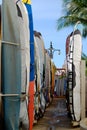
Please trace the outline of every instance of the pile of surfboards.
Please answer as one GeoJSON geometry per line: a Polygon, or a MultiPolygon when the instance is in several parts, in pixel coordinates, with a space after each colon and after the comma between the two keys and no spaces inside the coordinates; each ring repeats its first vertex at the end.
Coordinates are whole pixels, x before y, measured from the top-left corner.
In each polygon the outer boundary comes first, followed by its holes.
{"type": "Polygon", "coordinates": [[[55,87],[54,92],[55,90],[55,96],[60,97],[61,97],[65,96],[66,92],[66,69],[64,68],[58,68],[56,69],[55,78],[55,87]]]}
{"type": "Polygon", "coordinates": [[[35,92],[34,103],[35,101],[34,105],[34,109],[35,113],[34,114],[35,120],[37,120],[43,116],[46,108],[47,104],[51,102],[51,97],[52,89],[54,92],[54,82],[55,68],[56,68],[54,64],[52,62],[47,50],[45,49],[44,42],[42,36],[40,32],[34,31],[34,40],[35,56],[35,92]]]}
{"type": "Polygon", "coordinates": [[[29,0],[17,0],[3,0],[2,3],[2,21],[2,28],[1,33],[2,31],[2,37],[0,46],[1,68],[0,72],[1,76],[0,87],[0,121],[2,116],[4,123],[4,128],[0,128],[0,129],[9,130],[17,130],[21,129],[26,130],[32,130],[34,119],[38,120],[38,118],[42,117],[45,111],[47,102],[48,103],[50,103],[54,89],[54,84],[55,66],[52,62],[48,52],[45,50],[44,43],[43,39],[41,34],[37,32],[34,33],[33,26],[32,10],[31,5],[31,1],[29,0]]]}
{"type": "Polygon", "coordinates": [[[56,96],[60,96],[58,97],[62,96],[61,97],[65,95],[64,86],[65,81],[65,77],[61,77],[57,75],[55,77],[55,82],[56,80],[55,85],[55,90],[56,94],[55,92],[56,96]]]}
{"type": "Polygon", "coordinates": [[[75,121],[79,122],[81,117],[81,106],[80,95],[81,91],[80,93],[81,88],[80,83],[80,67],[81,57],[82,47],[81,34],[79,30],[77,29],[68,36],[66,42],[66,52],[67,68],[67,78],[68,94],[68,105],[71,115],[73,121],[75,121]]]}
{"type": "Polygon", "coordinates": [[[46,106],[50,106],[49,105],[53,98],[54,92],[55,80],[55,76],[56,68],[54,64],[51,60],[49,53],[46,49],[45,51],[45,94],[46,106]]]}

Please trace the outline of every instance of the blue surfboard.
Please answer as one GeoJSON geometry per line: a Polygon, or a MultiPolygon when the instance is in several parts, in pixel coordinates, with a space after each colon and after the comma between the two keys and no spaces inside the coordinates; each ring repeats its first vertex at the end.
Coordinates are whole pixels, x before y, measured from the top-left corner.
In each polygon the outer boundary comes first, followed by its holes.
{"type": "Polygon", "coordinates": [[[34,57],[34,37],[33,22],[33,17],[32,13],[31,0],[27,0],[26,2],[26,0],[22,0],[23,2],[23,4],[24,2],[28,13],[29,23],[30,37],[30,78],[29,91],[28,89],[29,94],[29,98],[28,111],[29,115],[28,113],[29,119],[29,130],[32,130],[34,118],[34,77],[35,73],[34,75],[35,71],[34,73],[35,69],[34,71],[35,67],[34,69],[35,65],[34,67],[34,60],[35,62],[34,57]]]}

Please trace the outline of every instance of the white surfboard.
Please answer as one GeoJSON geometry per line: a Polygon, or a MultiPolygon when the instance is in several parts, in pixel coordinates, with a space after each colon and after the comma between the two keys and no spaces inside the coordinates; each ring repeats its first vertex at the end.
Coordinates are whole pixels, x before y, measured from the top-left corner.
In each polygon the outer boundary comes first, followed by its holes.
{"type": "MultiPolygon", "coordinates": [[[[29,23],[27,10],[24,4],[20,1],[19,2],[18,0],[17,5],[21,12],[21,14],[18,18],[20,25],[19,23],[20,35],[21,51],[20,49],[21,53],[21,85],[22,83],[21,88],[21,93],[27,94],[28,96],[29,85],[29,81],[30,65],[30,45],[29,40],[30,42],[29,32],[30,34],[29,27],[29,23]]],[[[28,107],[28,97],[26,97],[26,100],[21,102],[20,109],[20,122],[22,122],[22,124],[23,128],[27,128],[28,130],[29,126],[29,121],[27,109],[28,107]],[[27,105],[26,103],[27,100],[27,105]]]]}
{"type": "MultiPolygon", "coordinates": [[[[76,30],[75,33],[77,34],[72,35],[70,38],[71,45],[72,47],[71,46],[73,53],[71,54],[72,56],[70,57],[73,57],[73,63],[75,67],[75,72],[76,78],[75,76],[76,84],[74,87],[73,85],[73,106],[74,114],[76,121],[80,121],[81,114],[81,110],[80,97],[80,88],[81,90],[80,81],[80,64],[81,58],[82,44],[80,31],[76,30]]],[[[71,67],[73,66],[71,66],[70,69],[73,69],[71,67]]]]}
{"type": "Polygon", "coordinates": [[[45,100],[43,95],[43,91],[41,90],[44,88],[42,88],[44,84],[43,79],[44,81],[43,77],[44,67],[44,42],[42,37],[40,33],[35,31],[35,35],[34,39],[35,45],[35,50],[36,54],[35,57],[36,63],[36,67],[37,73],[36,71],[37,75],[36,73],[37,77],[37,90],[36,90],[38,94],[38,98],[37,96],[35,100],[36,101],[35,106],[37,107],[37,111],[36,109],[37,113],[39,108],[39,114],[42,110],[42,114],[44,112],[45,108],[45,100]]]}
{"type": "Polygon", "coordinates": [[[34,87],[35,91],[34,102],[34,107],[35,115],[34,116],[36,121],[39,117],[38,115],[39,113],[39,109],[40,103],[38,94],[40,90],[40,58],[39,53],[38,44],[36,40],[36,36],[34,36],[34,46],[35,50],[34,48],[35,54],[35,89],[34,87]]]}

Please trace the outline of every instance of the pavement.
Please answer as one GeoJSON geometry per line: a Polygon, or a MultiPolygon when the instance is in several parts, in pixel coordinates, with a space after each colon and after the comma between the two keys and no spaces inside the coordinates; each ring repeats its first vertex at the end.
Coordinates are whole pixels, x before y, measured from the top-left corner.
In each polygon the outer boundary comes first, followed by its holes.
{"type": "Polygon", "coordinates": [[[64,98],[54,98],[51,104],[47,107],[44,115],[42,119],[41,117],[37,122],[35,125],[34,123],[33,130],[80,130],[80,127],[79,126],[75,127],[72,126],[72,124],[70,116],[68,116],[68,112],[66,106],[66,99],[64,98]]]}

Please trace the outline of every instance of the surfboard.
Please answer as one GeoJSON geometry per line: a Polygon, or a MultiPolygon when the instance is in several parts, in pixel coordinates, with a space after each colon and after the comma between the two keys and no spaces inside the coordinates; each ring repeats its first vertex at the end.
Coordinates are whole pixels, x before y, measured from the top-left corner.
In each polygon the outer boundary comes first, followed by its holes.
{"type": "Polygon", "coordinates": [[[44,44],[41,34],[38,32],[37,31],[38,36],[35,36],[35,40],[37,44],[38,48],[39,55],[40,67],[40,90],[42,88],[43,84],[43,73],[44,69],[43,71],[44,67],[44,44]]]}
{"type": "MultiPolygon", "coordinates": [[[[20,118],[24,116],[24,115],[26,111],[26,115],[28,115],[27,111],[26,100],[25,102],[26,96],[27,92],[28,94],[29,78],[29,36],[27,26],[28,28],[27,11],[24,9],[26,9],[21,1],[17,1],[17,3],[13,0],[12,1],[8,0],[3,0],[2,5],[2,47],[2,83],[3,89],[2,87],[3,99],[4,114],[5,130],[13,130],[11,129],[19,130],[20,118]],[[22,107],[24,108],[22,112],[23,116],[20,113],[22,107]],[[22,97],[24,96],[24,100],[22,97]],[[24,95],[22,94],[25,94],[25,97],[24,95]]],[[[28,126],[29,126],[29,121],[27,121],[27,123],[25,127],[28,126]]]]}
{"type": "Polygon", "coordinates": [[[50,102],[50,87],[51,89],[50,82],[51,78],[50,75],[51,77],[50,72],[50,62],[51,60],[49,55],[47,51],[45,54],[45,91],[46,89],[45,93],[46,92],[45,96],[46,94],[45,98],[47,106],[48,106],[48,105],[50,102]]]}
{"type": "Polygon", "coordinates": [[[38,45],[36,41],[36,32],[34,32],[34,46],[35,50],[34,48],[35,52],[35,90],[34,103],[34,112],[35,110],[34,115],[34,119],[37,120],[39,119],[39,110],[40,102],[39,98],[40,84],[40,65],[39,52],[38,45]]]}
{"type": "MultiPolygon", "coordinates": [[[[81,54],[82,47],[81,34],[79,30],[76,30],[74,33],[74,38],[73,45],[74,43],[73,47],[74,45],[73,50],[73,63],[75,67],[76,78],[75,81],[76,79],[76,84],[73,89],[73,104],[75,117],[76,121],[80,121],[81,115],[81,102],[80,98],[81,94],[81,88],[80,77],[81,79],[80,72],[80,68],[81,54]]],[[[70,38],[71,41],[73,36],[70,38]]]]}
{"type": "MultiPolygon", "coordinates": [[[[0,7],[0,93],[1,95],[1,5],[0,7]]],[[[0,95],[0,121],[1,123],[2,117],[2,97],[0,95]]],[[[0,127],[2,124],[0,123],[0,127]]]]}
{"type": "Polygon", "coordinates": [[[1,87],[1,39],[0,42],[0,128],[2,128],[3,120],[3,113],[2,102],[2,98],[1,94],[2,96],[1,87]]]}
{"type": "Polygon", "coordinates": [[[21,17],[17,17],[19,18],[19,22],[20,36],[21,53],[21,93],[24,98],[23,99],[22,101],[21,99],[20,106],[20,122],[21,126],[19,126],[23,129],[29,129],[29,125],[28,110],[27,112],[28,106],[28,102],[29,98],[28,96],[24,96],[24,95],[28,95],[29,84],[30,68],[30,41],[29,43],[30,39],[29,23],[29,22],[27,10],[23,2],[19,1],[16,2],[16,4],[19,12],[20,9],[21,13],[21,17]]]}
{"type": "Polygon", "coordinates": [[[80,97],[80,88],[81,90],[80,85],[80,69],[81,53],[82,45],[81,38],[81,34],[79,30],[75,30],[75,32],[71,33],[68,38],[71,38],[69,39],[68,39],[69,45],[67,44],[69,46],[68,48],[67,57],[67,61],[68,67],[67,65],[68,75],[68,80],[69,96],[69,102],[70,108],[72,119],[72,120],[76,121],[80,121],[81,110],[80,97]]]}
{"type": "Polygon", "coordinates": [[[34,118],[34,85],[35,83],[34,84],[35,80],[34,77],[35,79],[34,75],[35,77],[34,72],[34,37],[33,22],[32,9],[31,4],[31,0],[27,0],[26,2],[26,0],[22,0],[22,1],[25,5],[28,13],[29,24],[30,36],[30,80],[28,92],[29,96],[28,109],[29,123],[29,130],[32,130],[34,118]]]}
{"type": "Polygon", "coordinates": [[[52,93],[51,93],[53,97],[54,92],[55,80],[55,76],[56,68],[55,64],[51,61],[51,86],[52,84],[51,89],[52,93]]]}
{"type": "Polygon", "coordinates": [[[19,25],[17,12],[17,8],[15,3],[14,0],[10,1],[11,0],[3,0],[2,3],[2,58],[2,78],[2,93],[4,94],[3,101],[4,114],[5,130],[11,130],[13,129],[18,130],[19,128],[19,122],[20,104],[20,99],[18,95],[22,94],[21,93],[21,59],[20,46],[19,33],[20,35],[19,29],[19,25]],[[10,96],[5,96],[5,95],[9,95],[10,96]]]}
{"type": "Polygon", "coordinates": [[[39,32],[36,31],[34,32],[35,36],[35,42],[38,48],[37,52],[38,50],[38,54],[39,66],[38,70],[37,70],[40,76],[39,77],[39,82],[38,80],[39,84],[38,91],[38,95],[39,101],[38,99],[39,111],[39,117],[42,116],[43,116],[45,109],[45,99],[43,94],[44,84],[44,76],[43,78],[44,74],[44,44],[42,36],[39,32]]]}

